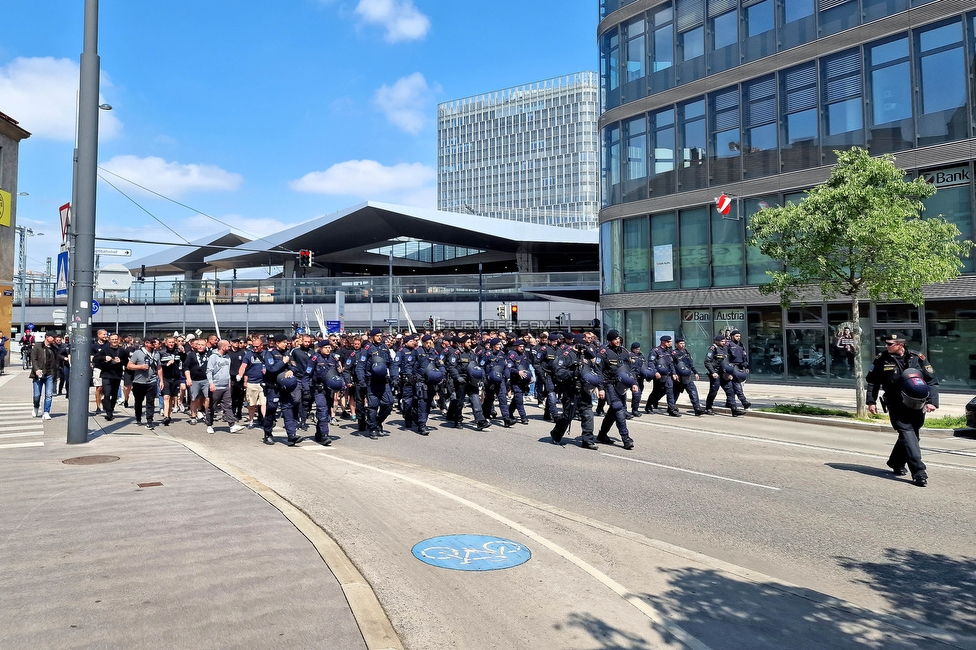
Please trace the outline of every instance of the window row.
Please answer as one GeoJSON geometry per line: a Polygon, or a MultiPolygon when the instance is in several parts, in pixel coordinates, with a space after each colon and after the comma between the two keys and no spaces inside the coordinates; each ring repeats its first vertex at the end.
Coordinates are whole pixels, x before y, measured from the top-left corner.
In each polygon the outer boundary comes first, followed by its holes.
{"type": "Polygon", "coordinates": [[[835,163],[835,151],[864,146],[874,155],[967,138],[973,133],[973,92],[969,68],[976,60],[976,13],[964,21],[957,19],[904,33],[829,56],[606,126],[602,134],[602,177],[605,206],[835,163]]]}
{"type": "MultiPolygon", "coordinates": [[[[768,282],[767,271],[783,268],[779,263],[761,254],[757,248],[747,245],[749,220],[761,209],[801,201],[806,194],[799,192],[783,195],[746,198],[733,202],[729,215],[723,216],[714,205],[603,222],[600,233],[602,293],[617,293],[759,285],[768,282]]],[[[960,239],[974,239],[976,224],[971,168],[969,164],[951,169],[922,172],[923,176],[937,187],[937,193],[924,201],[924,216],[940,217],[956,225],[960,232],[960,239]]],[[[973,256],[964,260],[962,272],[974,272],[973,256]]]]}
{"type": "Polygon", "coordinates": [[[910,5],[924,4],[932,0],[674,0],[657,6],[605,32],[601,38],[601,104],[605,110],[787,49],[908,9],[910,5]]]}

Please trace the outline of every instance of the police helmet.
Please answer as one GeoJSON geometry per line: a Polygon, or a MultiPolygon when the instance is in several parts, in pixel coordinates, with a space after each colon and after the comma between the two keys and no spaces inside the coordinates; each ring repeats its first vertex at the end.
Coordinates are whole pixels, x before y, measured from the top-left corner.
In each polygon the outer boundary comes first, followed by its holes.
{"type": "Polygon", "coordinates": [[[281,388],[287,391],[293,390],[297,387],[299,382],[297,377],[293,375],[287,376],[283,374],[278,377],[277,382],[281,388]]]}
{"type": "Polygon", "coordinates": [[[652,380],[655,378],[655,373],[656,373],[655,369],[650,367],[646,364],[642,365],[640,370],[642,375],[645,379],[652,380]]]}
{"type": "Polygon", "coordinates": [[[598,388],[602,385],[602,379],[600,375],[592,369],[586,366],[583,370],[580,375],[585,388],[588,391],[598,388]]]}
{"type": "Polygon", "coordinates": [[[377,356],[371,361],[369,369],[372,376],[377,378],[384,377],[388,374],[388,368],[386,362],[381,357],[377,356]]]}
{"type": "Polygon", "coordinates": [[[428,363],[424,371],[424,374],[427,381],[435,383],[443,380],[445,376],[444,371],[434,363],[428,363]]]}
{"type": "Polygon", "coordinates": [[[503,373],[502,367],[496,364],[494,364],[489,367],[487,374],[487,378],[490,383],[495,384],[501,384],[504,378],[503,373]]]}
{"type": "Polygon", "coordinates": [[[481,381],[485,379],[485,373],[483,369],[475,363],[470,363],[467,369],[467,373],[470,379],[474,381],[481,381]]]}
{"type": "Polygon", "coordinates": [[[732,368],[732,375],[736,381],[741,382],[745,382],[749,377],[749,370],[741,368],[736,366],[732,368]]]}
{"type": "Polygon", "coordinates": [[[907,369],[902,373],[901,394],[903,404],[909,408],[917,410],[921,410],[927,402],[930,395],[930,388],[922,376],[920,372],[914,369],[907,369]]]}
{"type": "Polygon", "coordinates": [[[619,384],[629,389],[634,386],[637,382],[632,369],[628,364],[622,364],[617,371],[617,379],[619,384]]]}
{"type": "Polygon", "coordinates": [[[691,377],[693,374],[692,369],[683,361],[679,361],[676,365],[676,374],[681,378],[691,377]]]}
{"type": "Polygon", "coordinates": [[[342,377],[333,369],[327,373],[325,382],[327,387],[331,390],[341,390],[345,387],[345,383],[342,377]]]}

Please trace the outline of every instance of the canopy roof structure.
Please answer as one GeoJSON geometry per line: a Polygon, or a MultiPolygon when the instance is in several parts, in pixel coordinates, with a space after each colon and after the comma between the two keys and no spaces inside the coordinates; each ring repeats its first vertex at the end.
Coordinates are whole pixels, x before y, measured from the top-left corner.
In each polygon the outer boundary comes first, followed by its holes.
{"type": "Polygon", "coordinates": [[[204,261],[206,257],[227,247],[235,247],[246,244],[251,240],[230,230],[226,230],[194,241],[186,245],[171,247],[139,259],[127,262],[125,266],[132,271],[139,272],[144,264],[146,277],[153,277],[194,274],[215,270],[204,261]]]}

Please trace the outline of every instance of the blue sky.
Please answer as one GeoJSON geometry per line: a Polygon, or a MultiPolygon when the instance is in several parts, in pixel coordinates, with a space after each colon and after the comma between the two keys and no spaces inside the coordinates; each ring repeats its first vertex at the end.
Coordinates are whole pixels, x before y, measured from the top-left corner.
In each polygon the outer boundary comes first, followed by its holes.
{"type": "MultiPolygon", "coordinates": [[[[435,207],[436,103],[583,70],[596,70],[597,0],[497,0],[488,4],[441,0],[169,0],[165,2],[100,1],[99,50],[102,74],[101,97],[115,109],[101,114],[99,164],[114,173],[193,207],[192,211],[155,197],[105,172],[101,175],[190,241],[226,228],[200,214],[207,213],[249,235],[261,235],[371,199],[428,207],[435,207]]],[[[29,269],[43,270],[45,256],[56,256],[60,239],[58,207],[70,199],[75,102],[83,29],[83,0],[6,0],[0,50],[0,109],[34,134],[20,146],[19,190],[31,194],[18,200],[18,221],[46,235],[29,241],[29,269]]],[[[112,187],[99,180],[97,234],[157,241],[181,241],[112,187]]],[[[133,248],[135,258],[160,248],[99,242],[99,246],[133,248]]]]}

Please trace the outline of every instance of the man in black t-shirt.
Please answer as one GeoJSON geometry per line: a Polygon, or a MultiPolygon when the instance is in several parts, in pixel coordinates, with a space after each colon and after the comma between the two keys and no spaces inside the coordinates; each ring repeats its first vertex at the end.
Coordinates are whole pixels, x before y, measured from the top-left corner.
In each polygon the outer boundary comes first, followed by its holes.
{"type": "Polygon", "coordinates": [[[102,385],[102,407],[105,413],[106,422],[114,419],[114,412],[123,375],[123,369],[128,365],[128,354],[125,348],[121,346],[118,335],[114,334],[109,337],[107,345],[101,348],[93,360],[100,368],[100,373],[102,385]]]}

